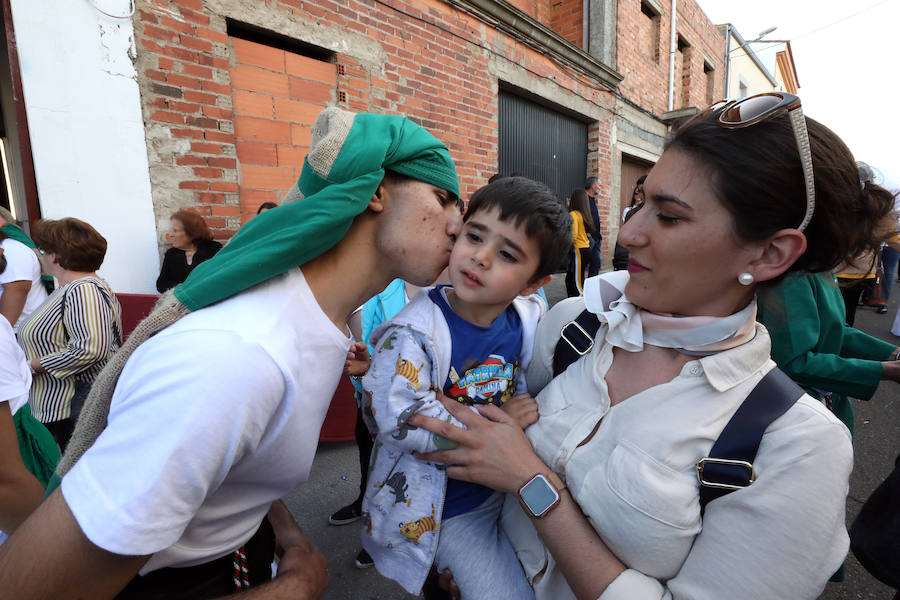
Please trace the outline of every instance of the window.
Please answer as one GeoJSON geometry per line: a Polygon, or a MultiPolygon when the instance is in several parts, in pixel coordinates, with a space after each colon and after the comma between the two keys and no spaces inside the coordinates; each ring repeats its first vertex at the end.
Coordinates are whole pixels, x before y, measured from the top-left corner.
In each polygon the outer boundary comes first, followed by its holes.
{"type": "Polygon", "coordinates": [[[642,34],[646,29],[646,25],[649,25],[649,34],[646,41],[646,47],[648,50],[648,55],[652,58],[654,62],[659,63],[660,59],[660,34],[661,11],[659,6],[651,0],[641,0],[641,13],[647,18],[643,20],[644,25],[641,29],[642,34]]]}
{"type": "Polygon", "coordinates": [[[708,59],[704,58],[703,70],[704,72],[706,83],[706,104],[710,105],[718,99],[715,96],[715,67],[708,59]]]}
{"type": "Polygon", "coordinates": [[[691,106],[691,84],[692,72],[691,68],[692,48],[690,44],[679,34],[677,37],[677,50],[681,56],[681,107],[686,107],[691,106]]]}

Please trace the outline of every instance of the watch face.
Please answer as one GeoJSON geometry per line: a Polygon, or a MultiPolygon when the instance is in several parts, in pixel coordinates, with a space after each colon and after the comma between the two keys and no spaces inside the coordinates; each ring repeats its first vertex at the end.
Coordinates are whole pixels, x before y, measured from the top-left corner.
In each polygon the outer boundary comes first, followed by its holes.
{"type": "Polygon", "coordinates": [[[519,496],[529,509],[536,516],[541,516],[558,502],[559,496],[555,489],[541,476],[537,476],[520,489],[519,496]]]}

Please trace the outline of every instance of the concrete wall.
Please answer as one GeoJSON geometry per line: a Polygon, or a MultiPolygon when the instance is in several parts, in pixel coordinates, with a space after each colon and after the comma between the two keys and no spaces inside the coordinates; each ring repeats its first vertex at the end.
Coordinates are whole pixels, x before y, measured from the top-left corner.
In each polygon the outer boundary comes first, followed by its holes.
{"type": "MultiPolygon", "coordinates": [[[[109,242],[107,255],[100,272],[117,292],[154,292],[159,258],[152,209],[148,164],[138,86],[132,60],[134,53],[131,18],[114,19],[101,13],[90,2],[65,0],[11,0],[12,10],[41,211],[45,218],[77,217],[91,223],[109,242]]],[[[91,0],[110,14],[128,14],[129,0],[91,0]]]]}

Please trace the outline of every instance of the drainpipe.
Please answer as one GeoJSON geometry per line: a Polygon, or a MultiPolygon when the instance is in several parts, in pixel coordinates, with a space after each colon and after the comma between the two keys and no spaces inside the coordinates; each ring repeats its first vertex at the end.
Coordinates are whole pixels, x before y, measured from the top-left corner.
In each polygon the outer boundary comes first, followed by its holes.
{"type": "Polygon", "coordinates": [[[732,26],[729,22],[726,26],[726,42],[724,66],[725,68],[725,88],[722,98],[729,98],[730,68],[730,44],[732,36],[731,34],[732,26]]]}
{"type": "Polygon", "coordinates": [[[584,51],[590,53],[589,45],[590,41],[590,0],[582,0],[583,13],[582,18],[583,43],[582,47],[584,51]]]}
{"type": "Polygon", "coordinates": [[[674,79],[675,73],[675,55],[677,47],[676,26],[676,8],[677,0],[671,0],[670,38],[669,63],[669,76],[668,99],[668,111],[674,110],[674,93],[675,83],[674,79]]]}

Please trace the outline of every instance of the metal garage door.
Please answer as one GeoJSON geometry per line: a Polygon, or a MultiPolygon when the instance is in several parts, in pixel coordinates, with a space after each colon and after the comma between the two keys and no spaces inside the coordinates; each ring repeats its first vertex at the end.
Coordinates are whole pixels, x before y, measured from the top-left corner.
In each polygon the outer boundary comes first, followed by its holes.
{"type": "Polygon", "coordinates": [[[561,199],[568,197],[574,189],[583,188],[587,167],[587,124],[509,92],[501,91],[499,97],[499,171],[506,175],[517,173],[543,182],[556,191],[561,199]]]}

